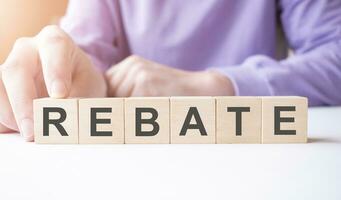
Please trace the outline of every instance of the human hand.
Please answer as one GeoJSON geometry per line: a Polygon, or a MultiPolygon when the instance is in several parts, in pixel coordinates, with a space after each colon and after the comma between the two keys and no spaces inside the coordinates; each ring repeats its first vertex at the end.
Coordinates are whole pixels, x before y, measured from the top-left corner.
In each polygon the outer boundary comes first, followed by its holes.
{"type": "Polygon", "coordinates": [[[159,64],[134,55],[127,58],[118,64],[113,66],[106,72],[106,76],[108,84],[108,95],[111,96],[125,97],[134,96],[205,96],[234,95],[234,92],[232,84],[228,78],[216,72],[205,71],[197,72],[184,71],[159,64]]]}
{"type": "Polygon", "coordinates": [[[46,26],[37,36],[30,38],[22,38],[17,40],[11,52],[6,60],[0,67],[0,74],[0,132],[5,132],[11,130],[19,131],[23,134],[27,141],[33,141],[33,100],[37,98],[45,97],[49,96],[53,98],[82,97],[102,97],[106,96],[106,84],[103,74],[99,72],[95,69],[87,55],[78,47],[75,44],[68,35],[56,26],[46,26]]]}

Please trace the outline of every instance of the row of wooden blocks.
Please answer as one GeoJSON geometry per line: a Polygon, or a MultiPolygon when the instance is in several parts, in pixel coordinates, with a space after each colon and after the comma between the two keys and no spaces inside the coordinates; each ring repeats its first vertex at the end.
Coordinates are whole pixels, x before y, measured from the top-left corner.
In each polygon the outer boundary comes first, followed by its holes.
{"type": "Polygon", "coordinates": [[[80,99],[56,99],[46,98],[34,100],[34,118],[35,142],[55,144],[62,143],[105,143],[109,144],[138,143],[158,143],[162,144],[177,143],[271,143],[305,143],[307,139],[307,99],[303,97],[283,97],[149,97],[127,98],[102,98],[80,99]]]}

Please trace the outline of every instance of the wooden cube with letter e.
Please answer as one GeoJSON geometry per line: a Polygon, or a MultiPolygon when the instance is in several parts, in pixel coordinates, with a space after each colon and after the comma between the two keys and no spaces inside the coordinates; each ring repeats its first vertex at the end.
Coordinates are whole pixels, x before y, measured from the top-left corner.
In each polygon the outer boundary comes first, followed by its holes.
{"type": "Polygon", "coordinates": [[[89,98],[87,99],[79,99],[79,142],[84,144],[89,143],[95,143],[118,144],[124,144],[124,98],[89,98]]]}
{"type": "Polygon", "coordinates": [[[263,122],[262,131],[262,143],[307,143],[307,115],[308,103],[307,98],[303,97],[262,97],[262,124],[263,122]]]}

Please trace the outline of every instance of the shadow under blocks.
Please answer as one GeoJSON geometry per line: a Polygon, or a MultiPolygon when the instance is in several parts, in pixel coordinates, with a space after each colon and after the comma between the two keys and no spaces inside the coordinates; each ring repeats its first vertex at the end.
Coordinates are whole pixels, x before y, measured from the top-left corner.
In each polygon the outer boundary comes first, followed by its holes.
{"type": "Polygon", "coordinates": [[[44,98],[34,100],[34,120],[35,142],[42,144],[152,144],[221,144],[244,143],[307,143],[307,117],[308,105],[307,98],[292,96],[268,97],[206,97],[142,97],[120,98],[96,98],[74,99],[60,99],[44,98]]]}

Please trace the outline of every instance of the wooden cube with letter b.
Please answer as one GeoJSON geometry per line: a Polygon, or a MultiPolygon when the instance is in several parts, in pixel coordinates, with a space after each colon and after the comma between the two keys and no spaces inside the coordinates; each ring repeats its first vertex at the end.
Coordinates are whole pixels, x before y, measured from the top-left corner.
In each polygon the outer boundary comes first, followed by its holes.
{"type": "Polygon", "coordinates": [[[216,142],[215,137],[215,99],[211,97],[171,97],[171,143],[208,143],[213,144],[216,142]]]}
{"type": "Polygon", "coordinates": [[[261,143],[261,134],[262,122],[261,118],[262,106],[262,102],[260,97],[216,97],[216,121],[217,143],[223,144],[230,143],[261,143]]]}
{"type": "Polygon", "coordinates": [[[262,127],[263,131],[262,142],[265,143],[303,143],[307,142],[307,113],[308,103],[307,98],[303,97],[262,97],[262,121],[263,125],[262,127]]]}
{"type": "Polygon", "coordinates": [[[79,142],[84,144],[89,143],[121,144],[125,143],[124,142],[124,98],[90,98],[86,99],[79,99],[79,142]]]}
{"type": "Polygon", "coordinates": [[[153,143],[162,144],[167,144],[170,142],[169,111],[169,97],[132,97],[125,99],[125,142],[133,144],[153,143]]]}
{"type": "Polygon", "coordinates": [[[43,98],[34,100],[34,138],[36,143],[55,144],[78,143],[78,99],[61,99],[43,98]]]}

